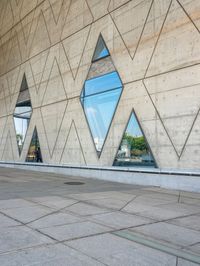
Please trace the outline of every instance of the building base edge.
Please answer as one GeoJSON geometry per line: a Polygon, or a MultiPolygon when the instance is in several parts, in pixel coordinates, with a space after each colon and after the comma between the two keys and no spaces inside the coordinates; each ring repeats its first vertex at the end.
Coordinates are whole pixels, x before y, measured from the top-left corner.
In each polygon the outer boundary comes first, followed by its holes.
{"type": "Polygon", "coordinates": [[[14,168],[35,171],[46,172],[50,173],[63,174],[67,176],[75,176],[87,178],[94,178],[102,180],[110,181],[129,184],[145,186],[152,186],[175,190],[180,190],[192,192],[196,192],[200,193],[200,172],[180,171],[172,170],[150,169],[135,169],[116,167],[107,167],[85,166],[62,165],[50,164],[10,162],[5,162],[1,161],[0,164],[1,167],[14,168]]]}

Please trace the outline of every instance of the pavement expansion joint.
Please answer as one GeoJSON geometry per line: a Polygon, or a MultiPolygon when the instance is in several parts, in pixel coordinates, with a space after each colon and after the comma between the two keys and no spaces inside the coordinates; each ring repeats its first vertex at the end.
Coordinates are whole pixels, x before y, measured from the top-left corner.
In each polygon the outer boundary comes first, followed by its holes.
{"type": "Polygon", "coordinates": [[[164,244],[159,241],[153,239],[145,238],[144,236],[137,233],[131,232],[127,230],[122,230],[118,231],[112,232],[112,234],[120,237],[146,246],[152,248],[169,254],[186,260],[191,262],[200,264],[200,256],[196,254],[191,253],[187,251],[184,251],[174,247],[167,244],[164,244]]]}

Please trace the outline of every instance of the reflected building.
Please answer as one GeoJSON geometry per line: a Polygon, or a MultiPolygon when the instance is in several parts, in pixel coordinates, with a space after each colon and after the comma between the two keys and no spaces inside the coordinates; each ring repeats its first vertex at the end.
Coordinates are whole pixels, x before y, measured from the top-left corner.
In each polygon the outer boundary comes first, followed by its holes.
{"type": "Polygon", "coordinates": [[[152,154],[149,146],[142,131],[134,111],[133,111],[128,122],[128,124],[123,136],[117,155],[114,162],[114,166],[123,166],[132,167],[136,166],[145,167],[156,167],[156,164],[152,154]]]}
{"type": "Polygon", "coordinates": [[[26,162],[34,162],[41,163],[43,162],[42,157],[41,149],[40,148],[40,144],[38,136],[37,130],[35,127],[33,134],[29,148],[28,153],[26,158],[26,162]]]}
{"type": "Polygon", "coordinates": [[[31,101],[29,91],[25,74],[24,74],[20,89],[20,90],[15,108],[13,116],[16,134],[17,144],[18,146],[19,154],[21,154],[26,135],[29,125],[31,117],[32,111],[31,101]]]}

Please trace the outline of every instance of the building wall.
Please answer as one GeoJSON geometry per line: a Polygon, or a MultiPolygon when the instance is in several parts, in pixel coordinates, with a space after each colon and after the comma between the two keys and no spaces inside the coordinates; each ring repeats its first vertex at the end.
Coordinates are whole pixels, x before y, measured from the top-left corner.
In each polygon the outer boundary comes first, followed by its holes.
{"type": "Polygon", "coordinates": [[[25,161],[26,156],[35,126],[37,127],[44,162],[52,163],[108,166],[112,165],[132,110],[136,113],[159,168],[172,168],[200,170],[200,19],[200,0],[192,0],[80,0],[0,0],[0,161],[25,161]],[[122,80],[124,88],[100,158],[98,158],[79,97],[90,67],[93,53],[100,33],[101,33],[110,52],[114,64],[122,80]],[[33,112],[21,156],[19,156],[13,119],[13,115],[24,72],[27,79],[33,108],[33,112]]]}

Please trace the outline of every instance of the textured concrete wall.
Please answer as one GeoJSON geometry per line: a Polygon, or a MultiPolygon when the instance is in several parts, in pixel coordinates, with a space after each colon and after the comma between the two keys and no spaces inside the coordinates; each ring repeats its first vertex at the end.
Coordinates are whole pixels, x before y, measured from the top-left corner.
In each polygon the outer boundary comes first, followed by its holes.
{"type": "Polygon", "coordinates": [[[136,112],[141,125],[157,163],[160,168],[196,169],[200,170],[200,23],[200,0],[193,0],[70,0],[0,0],[0,160],[11,161],[25,161],[35,125],[37,128],[44,162],[89,165],[112,165],[116,153],[132,109],[136,112]],[[98,158],[84,114],[79,97],[90,67],[93,53],[100,33],[103,37],[110,52],[114,64],[124,84],[123,92],[112,123],[100,158],[98,158]],[[29,87],[33,109],[33,113],[21,156],[18,152],[13,119],[13,114],[24,73],[29,87]]]}

